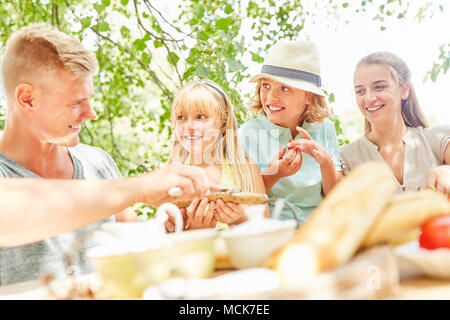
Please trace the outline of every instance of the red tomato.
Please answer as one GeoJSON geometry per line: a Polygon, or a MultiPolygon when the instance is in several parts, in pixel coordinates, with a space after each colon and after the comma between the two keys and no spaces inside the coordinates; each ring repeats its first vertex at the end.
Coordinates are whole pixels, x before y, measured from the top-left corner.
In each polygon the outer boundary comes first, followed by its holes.
{"type": "Polygon", "coordinates": [[[419,237],[419,243],[421,247],[427,249],[431,250],[439,248],[450,248],[450,215],[430,219],[421,226],[421,233],[419,237]]]}

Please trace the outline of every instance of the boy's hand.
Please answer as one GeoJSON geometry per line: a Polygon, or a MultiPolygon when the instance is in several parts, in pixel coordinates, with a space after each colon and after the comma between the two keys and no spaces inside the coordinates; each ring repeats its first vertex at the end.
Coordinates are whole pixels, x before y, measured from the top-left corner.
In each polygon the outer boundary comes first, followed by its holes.
{"type": "Polygon", "coordinates": [[[307,131],[297,125],[296,130],[302,135],[303,139],[298,139],[293,141],[288,144],[288,148],[296,149],[299,152],[304,152],[313,157],[317,161],[320,166],[327,162],[331,158],[327,150],[314,140],[312,138],[307,131]]]}
{"type": "Polygon", "coordinates": [[[262,175],[274,175],[277,180],[283,177],[289,176],[294,174],[301,168],[302,162],[302,157],[301,152],[297,152],[296,150],[291,150],[285,155],[287,147],[283,146],[280,150],[278,154],[273,158],[267,169],[265,169],[262,175]]]}

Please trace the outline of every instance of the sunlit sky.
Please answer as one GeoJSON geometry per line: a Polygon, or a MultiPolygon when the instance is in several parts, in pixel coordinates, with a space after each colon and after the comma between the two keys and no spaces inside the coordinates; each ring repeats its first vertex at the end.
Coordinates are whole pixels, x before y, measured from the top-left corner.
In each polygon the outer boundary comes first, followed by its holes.
{"type": "Polygon", "coordinates": [[[424,113],[431,123],[438,124],[450,124],[450,102],[448,98],[450,87],[450,72],[440,74],[435,83],[431,81],[423,82],[426,72],[430,70],[433,62],[437,59],[440,45],[444,43],[450,43],[450,7],[447,1],[446,15],[442,14],[431,20],[424,21],[420,23],[413,21],[395,21],[389,24],[385,31],[380,31],[379,26],[371,25],[365,25],[363,20],[357,18],[349,25],[343,28],[338,32],[331,34],[318,28],[314,37],[317,41],[322,53],[323,76],[327,86],[335,92],[336,100],[334,110],[338,115],[348,108],[355,109],[352,81],[354,66],[359,59],[370,52],[382,50],[392,51],[401,57],[408,65],[412,72],[412,82],[414,86],[424,113]]]}

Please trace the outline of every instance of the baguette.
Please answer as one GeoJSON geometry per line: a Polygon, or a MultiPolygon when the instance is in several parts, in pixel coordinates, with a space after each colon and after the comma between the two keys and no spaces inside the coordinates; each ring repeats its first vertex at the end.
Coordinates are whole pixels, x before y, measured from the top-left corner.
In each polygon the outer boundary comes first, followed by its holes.
{"type": "Polygon", "coordinates": [[[410,192],[397,195],[393,197],[379,217],[371,230],[363,242],[362,246],[366,247],[370,246],[397,238],[414,229],[421,226],[423,223],[432,218],[443,215],[450,214],[450,203],[443,194],[430,190],[421,190],[423,191],[410,192]]]}
{"type": "MultiPolygon", "coordinates": [[[[268,200],[267,194],[263,194],[250,192],[241,192],[237,193],[223,192],[213,192],[205,196],[211,201],[216,201],[221,198],[225,202],[233,202],[246,205],[252,205],[259,204],[268,200]]],[[[172,202],[180,208],[188,207],[193,200],[176,200],[172,202]]]]}
{"type": "Polygon", "coordinates": [[[396,190],[396,185],[390,170],[385,164],[378,162],[367,162],[356,168],[337,185],[333,189],[299,229],[293,240],[275,253],[266,261],[265,266],[275,269],[279,273],[284,285],[291,285],[308,277],[309,275],[334,268],[347,262],[355,253],[386,204],[396,190]]]}

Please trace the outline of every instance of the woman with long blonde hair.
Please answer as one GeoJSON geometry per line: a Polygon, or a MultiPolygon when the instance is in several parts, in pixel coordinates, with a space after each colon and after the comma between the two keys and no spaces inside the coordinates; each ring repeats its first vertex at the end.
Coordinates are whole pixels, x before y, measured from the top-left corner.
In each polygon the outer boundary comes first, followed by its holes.
{"type": "MultiPolygon", "coordinates": [[[[171,119],[174,130],[173,148],[168,163],[178,162],[205,168],[211,181],[223,188],[234,188],[249,192],[266,193],[262,179],[257,166],[254,161],[246,157],[241,147],[236,134],[237,124],[231,101],[220,86],[209,80],[193,81],[185,86],[177,93],[174,99],[171,112],[171,119]]],[[[202,199],[195,198],[187,209],[182,209],[183,214],[187,217],[187,228],[215,227],[217,222],[229,224],[236,224],[245,221],[246,217],[242,206],[236,203],[226,203],[221,200],[210,203],[206,197],[202,199]]]]}

